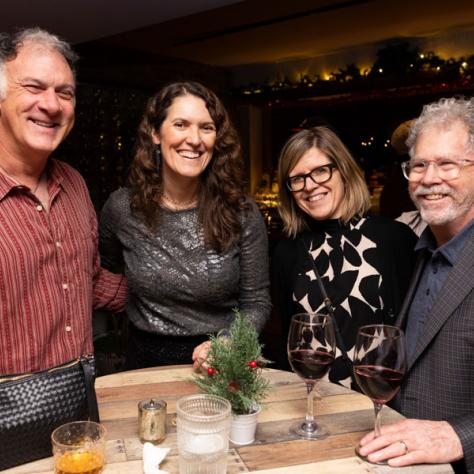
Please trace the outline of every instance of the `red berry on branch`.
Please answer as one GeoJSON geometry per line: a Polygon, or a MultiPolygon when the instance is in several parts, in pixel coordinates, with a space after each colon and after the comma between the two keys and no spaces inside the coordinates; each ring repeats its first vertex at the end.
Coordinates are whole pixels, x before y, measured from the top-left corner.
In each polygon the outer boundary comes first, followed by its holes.
{"type": "Polygon", "coordinates": [[[249,362],[248,365],[251,369],[255,369],[257,366],[257,362],[254,360],[253,360],[249,362]]]}
{"type": "Polygon", "coordinates": [[[213,376],[215,373],[216,372],[214,368],[210,367],[207,370],[208,377],[209,376],[213,376]]]}

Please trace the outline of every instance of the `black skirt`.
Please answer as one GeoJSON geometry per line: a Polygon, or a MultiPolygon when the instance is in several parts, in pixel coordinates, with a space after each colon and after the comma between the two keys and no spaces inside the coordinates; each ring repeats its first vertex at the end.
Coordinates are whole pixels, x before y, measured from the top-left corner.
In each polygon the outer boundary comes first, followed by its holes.
{"type": "Polygon", "coordinates": [[[147,332],[139,329],[130,322],[129,329],[128,345],[124,370],[129,370],[166,365],[188,364],[192,364],[192,354],[195,347],[209,339],[209,335],[187,336],[165,336],[147,332]]]}

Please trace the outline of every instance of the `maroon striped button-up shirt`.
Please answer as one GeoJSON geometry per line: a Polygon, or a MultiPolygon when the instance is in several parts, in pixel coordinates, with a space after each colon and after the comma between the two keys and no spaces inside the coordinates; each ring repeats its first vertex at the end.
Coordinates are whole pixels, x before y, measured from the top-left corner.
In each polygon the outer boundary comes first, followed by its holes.
{"type": "Polygon", "coordinates": [[[92,351],[92,309],[105,308],[118,312],[124,308],[127,288],[123,276],[113,274],[101,268],[97,246],[98,240],[96,215],[85,183],[79,173],[65,163],[50,159],[47,169],[49,198],[49,211],[45,210],[38,200],[27,187],[20,185],[0,171],[0,374],[23,373],[52,367],[92,351]]]}

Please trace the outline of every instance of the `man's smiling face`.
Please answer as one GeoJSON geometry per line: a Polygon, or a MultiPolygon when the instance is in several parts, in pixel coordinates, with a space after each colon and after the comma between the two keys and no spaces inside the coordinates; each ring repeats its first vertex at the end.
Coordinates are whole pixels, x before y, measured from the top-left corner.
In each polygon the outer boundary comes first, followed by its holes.
{"type": "MultiPolygon", "coordinates": [[[[474,166],[462,167],[458,177],[448,181],[441,178],[436,167],[430,164],[419,182],[409,182],[409,189],[412,199],[420,211],[422,218],[433,228],[450,228],[450,235],[454,235],[474,218],[474,166]]],[[[459,161],[467,159],[474,159],[472,152],[468,147],[468,130],[465,124],[460,121],[456,121],[449,126],[434,125],[422,131],[416,141],[414,152],[414,159],[437,163],[448,158],[453,161],[459,161]]]]}
{"type": "Polygon", "coordinates": [[[45,159],[55,150],[68,134],[74,124],[75,82],[73,74],[67,62],[61,54],[38,43],[26,41],[20,48],[15,59],[5,63],[6,93],[4,98],[0,103],[0,134],[1,150],[16,158],[25,160],[39,158],[45,159]]]}

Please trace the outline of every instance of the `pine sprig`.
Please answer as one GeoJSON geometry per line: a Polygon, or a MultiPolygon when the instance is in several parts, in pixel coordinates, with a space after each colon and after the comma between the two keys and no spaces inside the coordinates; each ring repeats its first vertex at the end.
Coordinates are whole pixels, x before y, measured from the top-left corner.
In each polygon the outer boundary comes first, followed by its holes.
{"type": "Polygon", "coordinates": [[[235,319],[230,328],[228,337],[217,336],[211,336],[211,345],[208,353],[207,364],[210,368],[209,373],[197,374],[192,379],[203,392],[220,396],[229,400],[232,406],[232,411],[236,414],[243,414],[250,413],[263,401],[269,390],[271,384],[263,377],[262,370],[268,362],[262,355],[262,346],[259,342],[258,335],[252,322],[248,317],[241,315],[239,311],[235,310],[235,319]]]}

